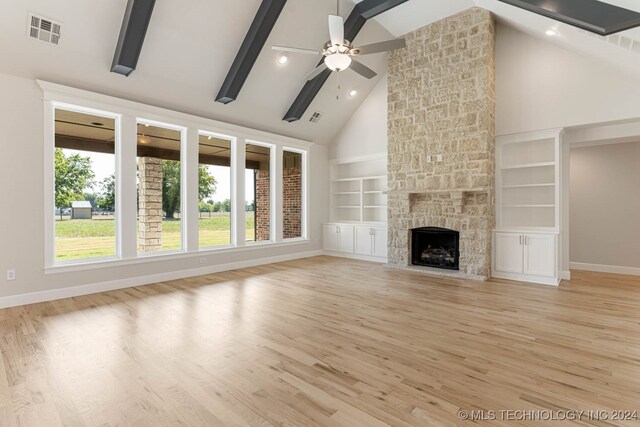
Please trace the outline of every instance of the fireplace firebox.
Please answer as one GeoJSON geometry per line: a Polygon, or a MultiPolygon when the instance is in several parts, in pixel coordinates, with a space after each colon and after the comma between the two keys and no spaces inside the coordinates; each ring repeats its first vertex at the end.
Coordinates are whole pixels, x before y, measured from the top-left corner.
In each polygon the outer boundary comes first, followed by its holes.
{"type": "Polygon", "coordinates": [[[459,270],[459,231],[436,227],[423,227],[411,230],[411,261],[413,265],[425,266],[444,269],[455,270],[459,270]]]}

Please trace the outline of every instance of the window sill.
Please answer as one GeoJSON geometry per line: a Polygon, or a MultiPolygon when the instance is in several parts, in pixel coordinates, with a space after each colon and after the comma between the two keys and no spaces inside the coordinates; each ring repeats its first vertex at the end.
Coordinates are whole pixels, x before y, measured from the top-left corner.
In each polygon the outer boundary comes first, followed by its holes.
{"type": "Polygon", "coordinates": [[[58,264],[44,268],[44,275],[65,273],[83,271],[132,265],[138,265],[175,260],[190,260],[196,258],[217,254],[236,253],[249,252],[260,249],[292,246],[310,243],[310,239],[302,238],[300,239],[291,239],[278,243],[269,242],[259,243],[250,243],[245,246],[235,247],[226,245],[217,248],[213,247],[203,248],[196,252],[179,252],[173,251],[168,253],[139,255],[137,258],[127,259],[115,259],[115,258],[86,261],[79,263],[72,263],[58,264]]]}

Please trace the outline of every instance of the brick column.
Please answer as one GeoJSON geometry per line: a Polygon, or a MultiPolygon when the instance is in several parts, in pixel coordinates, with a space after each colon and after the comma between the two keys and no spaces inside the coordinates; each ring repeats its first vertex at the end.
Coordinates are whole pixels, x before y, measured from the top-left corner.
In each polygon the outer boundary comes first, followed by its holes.
{"type": "Polygon", "coordinates": [[[140,252],[147,252],[162,250],[162,189],[163,168],[162,159],[147,157],[141,157],[138,163],[139,185],[139,209],[138,244],[140,252]]]}
{"type": "Polygon", "coordinates": [[[256,241],[261,241],[270,240],[270,174],[268,169],[256,170],[255,190],[256,194],[255,206],[256,218],[256,241]]]}
{"type": "Polygon", "coordinates": [[[286,167],[283,171],[283,235],[284,239],[295,238],[301,237],[301,225],[302,221],[301,212],[302,208],[301,169],[298,167],[286,167]]]}

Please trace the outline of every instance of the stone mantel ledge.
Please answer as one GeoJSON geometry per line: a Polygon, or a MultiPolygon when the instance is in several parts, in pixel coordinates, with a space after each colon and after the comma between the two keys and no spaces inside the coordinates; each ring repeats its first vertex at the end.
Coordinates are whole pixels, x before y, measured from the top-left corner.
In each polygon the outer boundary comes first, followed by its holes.
{"type": "Polygon", "coordinates": [[[441,189],[436,189],[432,190],[428,189],[418,190],[390,190],[383,193],[389,195],[398,195],[403,196],[405,194],[408,199],[413,195],[450,195],[450,199],[453,203],[457,214],[462,213],[465,196],[471,194],[485,194],[489,195],[491,189],[484,187],[483,188],[441,189]]]}

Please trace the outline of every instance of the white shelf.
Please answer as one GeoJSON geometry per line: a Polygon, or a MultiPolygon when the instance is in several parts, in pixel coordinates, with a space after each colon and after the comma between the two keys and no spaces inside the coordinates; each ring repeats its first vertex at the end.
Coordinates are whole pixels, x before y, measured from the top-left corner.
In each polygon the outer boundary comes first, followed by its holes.
{"type": "Polygon", "coordinates": [[[331,181],[336,182],[357,181],[364,180],[372,180],[381,179],[385,179],[388,177],[385,175],[378,175],[376,176],[370,176],[354,177],[335,179],[331,181]]]}
{"type": "Polygon", "coordinates": [[[526,184],[506,185],[502,185],[501,189],[502,188],[525,188],[546,187],[554,187],[556,183],[543,183],[539,184],[526,184]]]}
{"type": "Polygon", "coordinates": [[[553,204],[522,204],[518,205],[503,205],[503,208],[553,208],[556,206],[553,204]]]}
{"type": "Polygon", "coordinates": [[[508,166],[504,166],[501,168],[502,170],[523,169],[529,168],[544,167],[555,166],[557,162],[541,162],[537,163],[528,163],[512,165],[508,166]]]}
{"type": "Polygon", "coordinates": [[[540,229],[549,230],[559,230],[560,226],[559,208],[560,204],[560,150],[562,129],[553,130],[498,137],[496,141],[496,165],[500,165],[496,171],[496,197],[497,229],[516,228],[524,230],[540,229]]]}
{"type": "Polygon", "coordinates": [[[331,221],[339,223],[345,222],[362,223],[378,222],[383,224],[386,217],[386,208],[387,198],[385,194],[387,187],[387,153],[381,153],[377,155],[358,158],[332,160],[330,173],[331,179],[331,221]]]}

